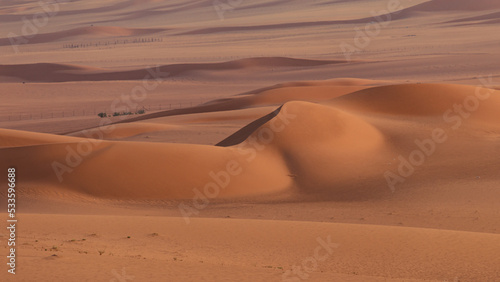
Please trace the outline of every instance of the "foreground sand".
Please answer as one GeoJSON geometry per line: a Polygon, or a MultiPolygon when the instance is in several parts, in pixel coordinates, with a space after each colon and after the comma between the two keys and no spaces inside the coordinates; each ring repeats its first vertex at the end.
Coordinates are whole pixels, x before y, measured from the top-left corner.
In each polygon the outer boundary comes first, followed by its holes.
{"type": "Polygon", "coordinates": [[[299,274],[313,281],[459,281],[496,281],[500,236],[493,234],[437,230],[421,228],[396,227],[352,224],[259,220],[221,219],[195,219],[190,226],[177,218],[146,216],[107,216],[41,215],[27,214],[21,216],[22,245],[19,249],[19,254],[22,258],[22,269],[31,269],[30,273],[19,269],[18,281],[62,281],[66,280],[91,281],[112,281],[122,276],[133,277],[135,281],[220,281],[280,281],[284,276],[290,281],[298,275],[285,273],[294,266],[306,265],[299,274]],[[417,279],[407,279],[408,275],[417,279]]]}

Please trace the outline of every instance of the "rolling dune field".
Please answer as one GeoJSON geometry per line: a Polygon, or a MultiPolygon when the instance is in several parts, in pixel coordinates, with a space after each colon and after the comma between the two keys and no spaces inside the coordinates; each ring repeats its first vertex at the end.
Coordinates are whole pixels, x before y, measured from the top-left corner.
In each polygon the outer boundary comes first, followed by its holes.
{"type": "Polygon", "coordinates": [[[434,281],[500,281],[500,35],[500,2],[496,0],[262,0],[213,0],[0,1],[0,196],[3,221],[0,236],[3,263],[0,281],[434,281]]]}

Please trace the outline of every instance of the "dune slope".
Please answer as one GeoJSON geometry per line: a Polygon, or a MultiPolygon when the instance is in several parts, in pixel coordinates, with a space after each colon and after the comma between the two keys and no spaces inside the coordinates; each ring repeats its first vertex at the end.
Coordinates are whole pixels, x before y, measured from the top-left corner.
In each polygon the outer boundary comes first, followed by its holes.
{"type": "MultiPolygon", "coordinates": [[[[325,193],[332,197],[347,193],[354,199],[358,189],[364,190],[364,197],[380,197],[389,191],[384,182],[384,163],[393,159],[405,147],[411,148],[413,141],[411,136],[407,138],[396,138],[388,126],[395,123],[392,117],[404,118],[396,124],[405,132],[405,128],[441,115],[475,93],[475,87],[442,85],[410,85],[401,85],[376,87],[335,98],[324,105],[305,102],[288,102],[275,112],[247,126],[220,143],[225,147],[198,145],[107,141],[88,139],[73,142],[46,144],[46,140],[40,144],[13,148],[2,148],[2,167],[13,165],[24,171],[33,172],[22,180],[33,183],[43,183],[48,187],[57,187],[101,197],[128,199],[189,199],[196,195],[195,189],[216,189],[215,194],[220,197],[234,197],[271,194],[279,192],[292,191],[308,194],[325,193]],[[365,191],[363,184],[377,188],[365,191]],[[392,101],[385,104],[379,101],[392,101]]],[[[489,101],[475,110],[472,116],[463,121],[465,125],[457,131],[450,126],[448,136],[459,136],[466,132],[486,132],[474,142],[484,142],[484,149],[492,145],[489,140],[499,129],[497,108],[500,103],[498,91],[494,91],[489,101]]],[[[464,154],[456,158],[454,152],[467,146],[460,138],[451,138],[443,155],[433,161],[446,161],[446,153],[455,158],[454,168],[468,162],[472,155],[464,154]]],[[[423,124],[411,133],[416,138],[422,138],[432,134],[432,125],[423,124]]],[[[138,128],[130,127],[129,132],[142,132],[138,128]]],[[[100,129],[113,133],[113,126],[100,129]]],[[[99,136],[98,131],[90,131],[91,135],[99,136]]],[[[438,119],[436,125],[444,126],[438,119]]],[[[485,160],[484,165],[492,166],[485,160]]]]}
{"type": "Polygon", "coordinates": [[[80,81],[121,81],[125,80],[162,79],[166,79],[186,72],[195,71],[212,71],[235,70],[243,70],[255,68],[261,68],[282,67],[295,68],[319,66],[332,64],[347,63],[344,61],[299,59],[284,57],[259,57],[257,58],[249,58],[217,63],[179,64],[175,64],[143,69],[120,71],[114,71],[92,68],[84,66],[72,66],[61,64],[51,64],[47,63],[14,65],[0,65],[0,83],[4,80],[11,81],[15,79],[23,81],[36,82],[57,82],[80,81]],[[80,70],[86,70],[86,72],[75,72],[80,70]]]}

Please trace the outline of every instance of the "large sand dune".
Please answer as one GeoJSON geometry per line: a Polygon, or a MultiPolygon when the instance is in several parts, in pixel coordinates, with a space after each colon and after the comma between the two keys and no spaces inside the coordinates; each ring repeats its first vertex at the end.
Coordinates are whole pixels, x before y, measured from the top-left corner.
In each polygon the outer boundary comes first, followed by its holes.
{"type": "Polygon", "coordinates": [[[24,131],[20,131],[0,129],[0,148],[15,147],[19,147],[35,145],[57,143],[62,143],[74,141],[78,141],[78,139],[64,136],[60,136],[56,135],[39,133],[32,133],[24,131]]]}
{"type": "Polygon", "coordinates": [[[110,81],[154,79],[166,79],[186,72],[201,71],[207,71],[242,70],[254,68],[295,68],[317,66],[332,64],[345,63],[344,61],[312,60],[274,57],[276,58],[251,58],[219,63],[193,64],[177,64],[164,66],[160,66],[153,68],[124,71],[113,71],[93,68],[85,66],[72,66],[57,64],[45,64],[7,65],[0,65],[0,78],[9,81],[48,82],[91,81],[110,81]]]}

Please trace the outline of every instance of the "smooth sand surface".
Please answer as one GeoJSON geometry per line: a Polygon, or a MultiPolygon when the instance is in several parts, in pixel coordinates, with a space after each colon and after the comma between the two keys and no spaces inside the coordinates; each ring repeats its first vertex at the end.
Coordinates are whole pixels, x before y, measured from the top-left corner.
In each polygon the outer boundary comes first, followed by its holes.
{"type": "MultiPolygon", "coordinates": [[[[176,0],[74,1],[41,7],[36,1],[0,1],[0,173],[0,199],[7,204],[7,168],[16,168],[17,253],[16,276],[9,274],[5,265],[0,272],[0,281],[500,281],[500,188],[500,139],[499,2],[495,0],[347,1],[343,0],[287,1],[266,0],[221,2],[176,0]],[[44,10],[53,11],[45,25],[38,27],[35,35],[20,37],[27,29],[24,19],[44,10]],[[367,36],[365,26],[378,21],[380,31],[367,36]],[[345,53],[345,43],[354,48],[345,53]],[[24,43],[12,47],[11,41],[24,43]]],[[[8,252],[6,228],[0,232],[2,256],[8,252]]]]}

